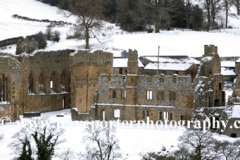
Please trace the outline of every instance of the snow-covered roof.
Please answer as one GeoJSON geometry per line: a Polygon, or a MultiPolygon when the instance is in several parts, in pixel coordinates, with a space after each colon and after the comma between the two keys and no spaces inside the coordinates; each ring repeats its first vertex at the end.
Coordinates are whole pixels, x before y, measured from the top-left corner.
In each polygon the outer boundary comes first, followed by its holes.
{"type": "Polygon", "coordinates": [[[235,61],[221,61],[221,66],[224,67],[235,67],[235,61]]]}
{"type": "MultiPolygon", "coordinates": [[[[184,71],[188,69],[193,63],[159,63],[159,70],[171,70],[180,71],[184,71]]],[[[158,69],[158,67],[157,63],[150,63],[143,69],[156,70],[158,69]]]]}
{"type": "MultiPolygon", "coordinates": [[[[123,67],[124,68],[128,66],[128,58],[114,58],[113,61],[113,67],[120,68],[118,67],[123,67]]],[[[138,62],[138,67],[144,67],[141,61],[139,59],[138,62]]]]}
{"type": "Polygon", "coordinates": [[[235,76],[236,75],[234,71],[234,70],[229,69],[225,68],[221,68],[221,74],[224,76],[230,76],[228,75],[235,76]]]}
{"type": "Polygon", "coordinates": [[[240,105],[234,105],[232,112],[232,118],[240,118],[240,105]]]}
{"type": "Polygon", "coordinates": [[[239,59],[235,62],[240,62],[240,57],[239,59]]]}
{"type": "MultiPolygon", "coordinates": [[[[186,56],[184,56],[180,58],[178,57],[180,56],[173,57],[175,56],[169,56],[163,57],[165,56],[160,56],[159,58],[159,62],[177,62],[181,63],[179,62],[191,63],[200,64],[200,61],[199,61],[194,58],[186,56]]],[[[153,62],[157,62],[158,61],[158,57],[156,56],[145,56],[143,57],[153,62]]]]}

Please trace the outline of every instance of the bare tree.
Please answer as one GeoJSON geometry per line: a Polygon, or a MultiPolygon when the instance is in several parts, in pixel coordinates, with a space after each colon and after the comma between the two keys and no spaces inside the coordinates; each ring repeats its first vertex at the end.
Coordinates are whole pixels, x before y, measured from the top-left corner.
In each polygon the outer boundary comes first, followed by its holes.
{"type": "Polygon", "coordinates": [[[237,14],[240,15],[240,0],[233,0],[233,3],[237,10],[237,14]]]}
{"type": "Polygon", "coordinates": [[[225,27],[226,29],[228,25],[228,21],[229,11],[230,9],[233,4],[233,1],[231,0],[223,0],[223,6],[225,10],[225,17],[226,15],[225,19],[226,18],[225,23],[225,27]]]}
{"type": "Polygon", "coordinates": [[[200,130],[190,129],[192,130],[189,130],[185,131],[183,135],[179,137],[180,145],[181,147],[189,149],[188,150],[188,154],[192,156],[192,158],[196,160],[211,159],[217,159],[218,157],[218,150],[215,150],[214,145],[215,147],[215,140],[212,136],[211,132],[209,131],[204,132],[200,130]]]}
{"type": "Polygon", "coordinates": [[[216,24],[216,20],[217,16],[221,9],[221,5],[220,4],[221,0],[200,0],[198,1],[202,2],[203,8],[205,12],[205,16],[207,17],[207,30],[210,31],[208,30],[216,28],[217,22],[216,24]]]}
{"type": "Polygon", "coordinates": [[[106,126],[100,126],[96,123],[95,121],[93,125],[88,125],[88,127],[86,129],[86,134],[87,134],[84,140],[87,144],[86,145],[86,149],[87,153],[83,155],[84,160],[85,159],[92,160],[112,160],[116,158],[120,158],[121,156],[121,154],[117,151],[121,149],[120,148],[118,144],[118,141],[114,133],[114,131],[115,129],[110,127],[109,124],[106,126]]]}
{"type": "Polygon", "coordinates": [[[218,141],[214,142],[216,143],[215,145],[215,149],[219,151],[220,156],[225,158],[227,160],[235,160],[240,158],[240,151],[239,144],[240,146],[240,142],[239,140],[234,142],[224,141],[218,141]]]}
{"type": "Polygon", "coordinates": [[[63,160],[70,160],[75,158],[74,154],[73,150],[72,152],[69,148],[67,150],[61,153],[60,152],[58,157],[63,160]]]}
{"type": "Polygon", "coordinates": [[[95,32],[101,30],[103,27],[102,21],[99,19],[101,18],[103,14],[105,1],[103,0],[83,0],[79,1],[71,0],[62,0],[60,4],[62,5],[60,6],[66,6],[67,4],[69,12],[67,12],[63,10],[59,10],[59,13],[63,14],[65,17],[69,17],[73,15],[77,16],[76,24],[73,29],[77,32],[79,32],[82,34],[78,34],[85,39],[86,44],[85,48],[90,50],[89,41],[91,35],[96,38],[97,38],[97,36],[95,32]]]}

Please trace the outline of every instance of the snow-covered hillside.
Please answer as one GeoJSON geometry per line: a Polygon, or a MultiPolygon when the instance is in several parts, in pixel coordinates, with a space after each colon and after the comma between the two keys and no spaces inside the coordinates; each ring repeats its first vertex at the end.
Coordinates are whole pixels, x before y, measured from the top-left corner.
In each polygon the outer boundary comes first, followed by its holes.
{"type": "MultiPolygon", "coordinates": [[[[104,44],[99,43],[96,39],[90,39],[90,49],[95,50],[99,49],[108,51],[114,53],[114,56],[119,56],[122,50],[134,49],[138,50],[139,55],[157,55],[158,50],[158,46],[160,46],[160,55],[178,55],[203,56],[204,44],[212,44],[218,46],[218,51],[220,56],[239,56],[240,54],[239,48],[240,36],[240,20],[233,18],[229,18],[230,24],[235,29],[225,29],[209,32],[204,32],[186,31],[177,29],[170,31],[161,31],[161,33],[147,33],[143,32],[135,33],[128,33],[120,29],[113,24],[105,23],[114,27],[109,34],[111,34],[111,40],[104,44]]],[[[59,20],[75,23],[75,17],[66,18],[62,15],[57,13],[59,9],[35,0],[0,0],[0,14],[5,16],[0,16],[0,40],[21,36],[25,36],[34,34],[40,31],[45,31],[46,27],[49,23],[34,22],[11,18],[15,14],[32,18],[39,19],[59,20]]],[[[67,33],[69,34],[71,26],[66,26],[64,27],[55,27],[54,30],[59,30],[61,33],[61,38],[60,43],[48,43],[48,47],[44,50],[56,50],[69,48],[70,49],[84,49],[85,40],[66,40],[67,33]]],[[[16,44],[2,51],[3,52],[8,52],[15,54],[16,44]]]]}

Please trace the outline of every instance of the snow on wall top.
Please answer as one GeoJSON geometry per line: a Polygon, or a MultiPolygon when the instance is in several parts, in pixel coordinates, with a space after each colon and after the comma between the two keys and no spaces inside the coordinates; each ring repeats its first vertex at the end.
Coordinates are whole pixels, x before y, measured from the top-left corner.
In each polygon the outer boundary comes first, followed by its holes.
{"type": "MultiPolygon", "coordinates": [[[[183,71],[187,70],[193,63],[159,63],[159,70],[170,70],[183,71]]],[[[158,67],[157,63],[150,63],[143,69],[156,70],[157,70],[158,67]]]]}
{"type": "MultiPolygon", "coordinates": [[[[123,67],[124,68],[128,67],[128,58],[114,58],[113,61],[113,67],[120,68],[118,67],[123,67]]],[[[139,59],[138,62],[138,67],[144,67],[141,61],[139,59]]]]}
{"type": "Polygon", "coordinates": [[[240,57],[239,59],[235,62],[240,62],[240,57]]]}

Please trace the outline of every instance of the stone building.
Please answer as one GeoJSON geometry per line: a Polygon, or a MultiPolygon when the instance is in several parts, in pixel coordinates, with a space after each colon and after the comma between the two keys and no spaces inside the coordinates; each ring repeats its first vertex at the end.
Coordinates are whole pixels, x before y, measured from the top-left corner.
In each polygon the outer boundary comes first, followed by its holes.
{"type": "Polygon", "coordinates": [[[162,119],[177,120],[186,120],[190,119],[196,107],[204,107],[225,106],[225,94],[223,90],[223,82],[221,72],[220,60],[215,46],[205,46],[205,53],[196,77],[192,84],[192,79],[190,75],[177,75],[179,74],[167,75],[162,74],[153,76],[143,75],[139,75],[138,70],[138,56],[137,51],[129,51],[128,58],[128,71],[127,75],[116,74],[112,76],[106,74],[100,75],[98,83],[99,83],[98,88],[95,93],[94,105],[91,109],[91,116],[96,119],[104,120],[113,120],[119,118],[122,120],[143,120],[147,117],[154,121],[162,119]],[[210,60],[208,62],[204,59],[210,60]]]}
{"type": "Polygon", "coordinates": [[[142,72],[143,76],[144,74],[149,75],[157,75],[157,72],[162,73],[166,75],[171,75],[175,74],[182,75],[187,75],[189,74],[191,76],[192,80],[194,79],[197,73],[198,68],[196,64],[195,63],[187,62],[163,62],[159,63],[151,63],[147,64],[142,72]]]}
{"type": "Polygon", "coordinates": [[[219,56],[217,52],[217,47],[212,45],[209,46],[207,45],[204,46],[205,51],[203,56],[201,59],[201,64],[199,67],[197,75],[194,82],[195,90],[195,107],[208,107],[221,106],[225,106],[225,92],[223,91],[223,87],[224,83],[222,74],[221,73],[221,64],[219,56]]]}
{"type": "Polygon", "coordinates": [[[100,51],[96,51],[93,53],[89,53],[89,51],[81,51],[75,52],[72,50],[64,50],[62,51],[38,52],[32,55],[27,55],[23,54],[18,56],[14,56],[6,54],[1,54],[0,59],[0,78],[0,117],[8,116],[13,120],[19,119],[19,115],[28,112],[40,112],[53,111],[68,108],[76,108],[83,113],[87,113],[93,102],[94,93],[98,86],[97,82],[99,74],[112,74],[112,61],[113,57],[112,54],[100,51]]]}
{"type": "Polygon", "coordinates": [[[155,121],[161,119],[185,120],[190,119],[196,107],[209,107],[220,106],[225,103],[224,92],[222,91],[223,85],[222,75],[220,73],[220,60],[215,46],[205,46],[205,53],[194,80],[189,74],[177,74],[167,75],[163,74],[157,75],[142,75],[142,70],[139,74],[139,63],[137,51],[129,51],[127,63],[127,74],[113,74],[113,54],[101,51],[95,51],[93,54],[88,51],[80,51],[68,50],[44,52],[40,52],[30,55],[23,54],[14,56],[2,53],[0,59],[0,117],[7,116],[14,120],[18,119],[21,114],[28,112],[43,112],[59,110],[65,108],[72,108],[72,120],[84,120],[89,118],[110,120],[115,119],[119,116],[121,120],[143,120],[147,117],[155,121]]]}

